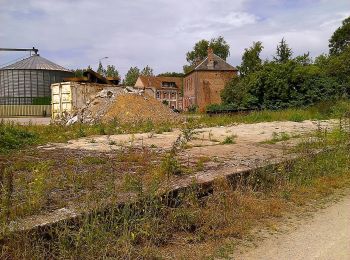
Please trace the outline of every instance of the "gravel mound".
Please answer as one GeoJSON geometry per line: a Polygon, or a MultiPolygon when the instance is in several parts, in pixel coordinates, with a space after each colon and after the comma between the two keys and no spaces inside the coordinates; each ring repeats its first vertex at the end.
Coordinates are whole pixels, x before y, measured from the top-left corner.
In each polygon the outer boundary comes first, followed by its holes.
{"type": "Polygon", "coordinates": [[[96,123],[100,122],[107,123],[115,120],[120,123],[139,123],[148,121],[152,121],[153,123],[172,122],[180,122],[182,118],[179,114],[176,113],[156,99],[142,92],[136,91],[129,88],[106,88],[100,92],[92,99],[79,111],[66,120],[67,124],[73,124],[77,122],[86,123],[96,123]]]}
{"type": "Polygon", "coordinates": [[[144,94],[127,93],[128,94],[117,95],[115,100],[108,109],[106,113],[102,118],[102,122],[107,122],[115,119],[119,122],[124,123],[134,123],[138,122],[151,121],[154,123],[159,123],[179,120],[181,117],[159,101],[154,98],[144,94]]]}

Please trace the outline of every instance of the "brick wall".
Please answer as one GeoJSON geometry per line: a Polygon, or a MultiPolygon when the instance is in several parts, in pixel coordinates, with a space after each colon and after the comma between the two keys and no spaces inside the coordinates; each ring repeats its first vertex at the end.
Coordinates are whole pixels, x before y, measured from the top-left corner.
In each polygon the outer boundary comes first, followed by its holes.
{"type": "Polygon", "coordinates": [[[228,81],[235,75],[238,73],[234,71],[195,71],[188,75],[184,80],[184,107],[186,111],[191,105],[198,105],[199,111],[204,112],[207,105],[217,103],[221,103],[221,99],[220,94],[222,90],[225,86],[228,81]]]}
{"type": "Polygon", "coordinates": [[[183,87],[183,106],[184,110],[186,110],[192,106],[196,105],[196,88],[198,76],[197,72],[193,72],[186,77],[184,78],[183,87]]]}

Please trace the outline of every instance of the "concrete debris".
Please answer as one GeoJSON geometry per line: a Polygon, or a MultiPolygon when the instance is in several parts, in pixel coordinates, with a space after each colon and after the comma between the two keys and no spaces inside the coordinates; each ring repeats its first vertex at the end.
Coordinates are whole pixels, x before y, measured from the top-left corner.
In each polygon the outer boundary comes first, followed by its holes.
{"type": "Polygon", "coordinates": [[[66,125],[70,125],[75,123],[78,122],[79,118],[77,115],[73,117],[72,117],[67,121],[66,125]]]}
{"type": "Polygon", "coordinates": [[[87,101],[85,106],[71,114],[67,114],[61,117],[60,122],[67,125],[70,125],[78,122],[90,124],[102,122],[107,123],[107,122],[116,121],[119,123],[138,123],[148,121],[155,123],[179,121],[181,117],[159,101],[154,98],[149,96],[142,91],[136,90],[130,87],[123,88],[117,87],[109,87],[111,88],[106,88],[99,92],[91,99],[87,101]]]}

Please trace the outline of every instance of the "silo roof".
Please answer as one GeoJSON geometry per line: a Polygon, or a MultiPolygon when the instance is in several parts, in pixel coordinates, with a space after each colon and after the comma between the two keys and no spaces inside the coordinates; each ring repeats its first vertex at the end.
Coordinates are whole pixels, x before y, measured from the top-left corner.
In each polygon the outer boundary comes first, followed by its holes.
{"type": "Polygon", "coordinates": [[[67,69],[48,60],[42,57],[37,54],[36,54],[27,58],[2,68],[0,68],[2,70],[28,70],[26,69],[33,70],[46,70],[65,71],[69,72],[71,71],[67,69]]]}

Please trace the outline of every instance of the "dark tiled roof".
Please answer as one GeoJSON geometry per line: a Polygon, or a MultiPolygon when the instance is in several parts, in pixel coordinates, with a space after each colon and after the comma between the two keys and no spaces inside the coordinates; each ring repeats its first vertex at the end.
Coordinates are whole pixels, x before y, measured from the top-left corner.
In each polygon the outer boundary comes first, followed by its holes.
{"type": "Polygon", "coordinates": [[[180,77],[176,77],[152,76],[139,76],[139,78],[141,81],[143,85],[144,86],[136,86],[136,85],[134,86],[138,88],[145,87],[152,87],[158,89],[164,88],[162,86],[162,82],[175,82],[177,88],[178,88],[179,90],[182,85],[182,78],[180,77]]]}
{"type": "Polygon", "coordinates": [[[1,68],[3,70],[22,69],[27,70],[25,69],[40,70],[48,70],[63,71],[67,71],[67,72],[71,71],[50,61],[38,55],[34,55],[32,56],[5,67],[1,68]]]}
{"type": "Polygon", "coordinates": [[[209,71],[237,71],[237,69],[228,63],[218,56],[214,54],[213,53],[214,67],[211,67],[213,68],[208,67],[208,57],[207,57],[200,63],[195,67],[194,71],[204,71],[202,70],[209,71]]]}

